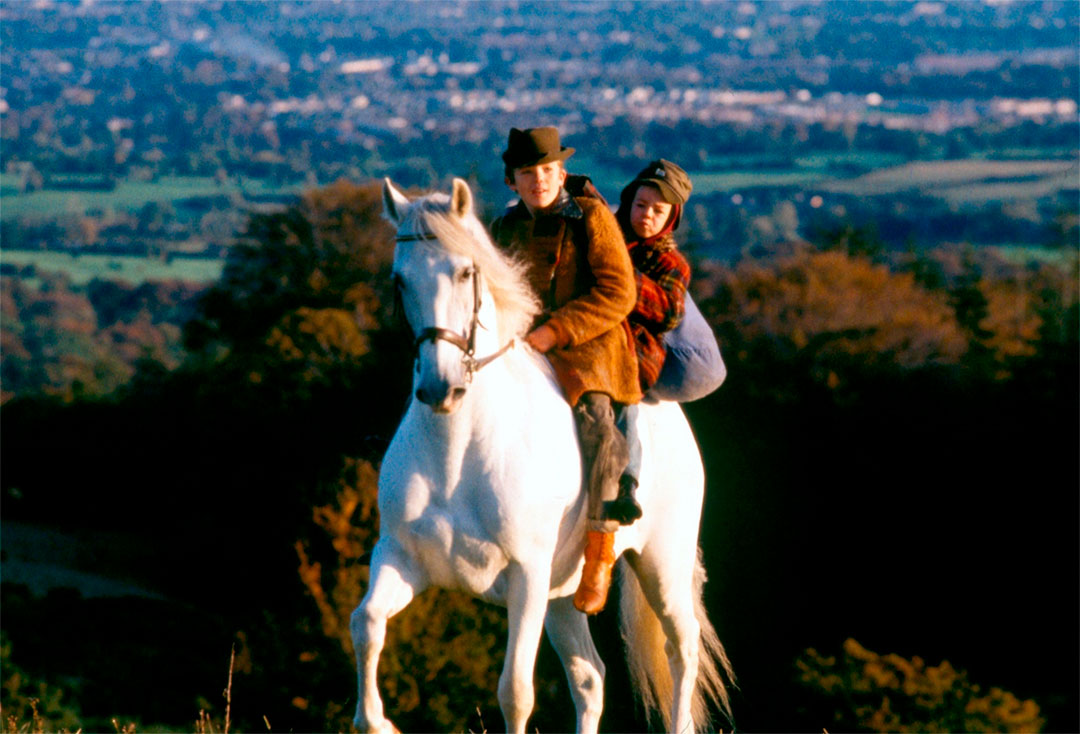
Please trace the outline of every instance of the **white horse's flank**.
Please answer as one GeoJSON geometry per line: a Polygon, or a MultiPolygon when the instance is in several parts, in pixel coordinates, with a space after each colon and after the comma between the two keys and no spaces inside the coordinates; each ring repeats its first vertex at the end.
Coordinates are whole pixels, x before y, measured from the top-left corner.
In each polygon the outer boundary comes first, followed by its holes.
{"type": "MultiPolygon", "coordinates": [[[[533,671],[542,629],[546,631],[565,668],[576,710],[578,732],[597,732],[602,707],[604,666],[591,639],[586,618],[571,605],[580,574],[586,523],[579,454],[572,415],[543,356],[518,343],[474,373],[460,345],[441,337],[421,341],[417,354],[414,396],[384,458],[379,483],[380,537],[372,555],[370,585],[351,622],[358,667],[359,693],[355,724],[359,731],[394,732],[383,711],[375,676],[388,620],[429,585],[458,589],[507,607],[509,635],[497,694],[508,732],[523,733],[534,703],[533,671]]],[[[643,405],[638,417],[645,456],[638,495],[645,517],[616,534],[616,553],[623,553],[620,617],[634,681],[647,707],[658,709],[670,730],[683,733],[705,725],[710,701],[730,713],[722,673],[732,678],[729,662],[704,611],[700,593],[705,574],[698,558],[697,537],[704,482],[701,459],[690,429],[678,404],[643,405]]],[[[539,308],[517,266],[498,252],[473,212],[471,192],[462,180],[454,179],[452,196],[435,193],[410,202],[388,180],[384,188],[384,212],[399,228],[393,268],[407,319],[415,335],[434,327],[467,337],[474,319],[474,292],[480,295],[474,359],[493,355],[525,332],[539,308]]]]}

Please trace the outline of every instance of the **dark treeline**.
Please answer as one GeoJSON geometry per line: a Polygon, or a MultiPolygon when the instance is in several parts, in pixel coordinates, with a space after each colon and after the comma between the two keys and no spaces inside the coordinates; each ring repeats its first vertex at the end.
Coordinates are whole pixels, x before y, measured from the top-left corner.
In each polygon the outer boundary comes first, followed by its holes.
{"type": "MultiPolygon", "coordinates": [[[[812,242],[790,242],[732,265],[697,262],[694,292],[721,339],[730,376],[720,391],[686,408],[702,450],[708,479],[702,536],[710,613],[740,675],[735,724],[744,730],[807,731],[868,728],[799,680],[795,661],[810,647],[835,656],[846,638],[935,665],[946,658],[985,687],[1000,687],[1037,702],[1048,731],[1077,730],[1077,503],[1077,263],[1015,266],[968,247],[919,253],[890,251],[871,231],[849,228],[815,233],[812,242]]],[[[110,730],[113,717],[149,726],[188,727],[202,710],[221,722],[230,649],[237,653],[231,712],[234,729],[316,731],[347,730],[357,695],[342,622],[363,590],[367,571],[358,560],[375,535],[374,475],[404,405],[411,377],[408,344],[392,313],[388,274],[391,246],[376,187],[341,184],[311,192],[284,213],[254,215],[231,253],[222,281],[202,295],[183,328],[183,361],[141,360],[132,378],[104,395],[15,395],[1,413],[4,521],[53,527],[82,542],[81,568],[150,588],[160,597],[90,598],[66,588],[38,597],[19,584],[3,584],[4,712],[26,703],[30,682],[44,684],[57,727],[110,730]]],[[[435,591],[394,620],[382,668],[388,708],[402,730],[499,730],[502,725],[493,692],[503,645],[501,611],[435,591]]],[[[610,672],[603,731],[644,730],[626,687],[614,617],[606,611],[593,625],[610,672]]],[[[538,708],[530,726],[561,732],[573,724],[560,668],[546,645],[537,670],[538,708]]]]}

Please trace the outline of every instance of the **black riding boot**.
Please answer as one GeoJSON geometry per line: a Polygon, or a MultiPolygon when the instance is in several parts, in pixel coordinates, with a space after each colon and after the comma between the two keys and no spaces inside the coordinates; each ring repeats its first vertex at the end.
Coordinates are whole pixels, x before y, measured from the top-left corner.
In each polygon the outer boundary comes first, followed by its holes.
{"type": "Polygon", "coordinates": [[[642,509],[635,497],[635,492],[638,485],[638,480],[630,474],[624,474],[620,477],[618,494],[615,500],[606,503],[605,514],[608,519],[616,520],[623,526],[630,525],[642,516],[642,509]]]}

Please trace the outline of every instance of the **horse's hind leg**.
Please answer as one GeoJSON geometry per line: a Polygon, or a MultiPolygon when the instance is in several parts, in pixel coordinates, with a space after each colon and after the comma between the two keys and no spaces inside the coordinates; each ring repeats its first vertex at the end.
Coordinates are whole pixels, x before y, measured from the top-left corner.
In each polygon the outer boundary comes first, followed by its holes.
{"type": "MultiPolygon", "coordinates": [[[[693,592],[694,587],[692,567],[687,574],[675,573],[669,568],[663,579],[653,558],[629,553],[624,556],[633,569],[645,598],[658,619],[666,640],[664,647],[671,679],[670,731],[694,733],[693,704],[699,664],[700,628],[695,611],[693,592]]],[[[624,586],[623,593],[629,592],[624,586]]]]}
{"type": "Polygon", "coordinates": [[[576,731],[585,734],[596,734],[603,706],[603,688],[605,669],[597,651],[588,626],[587,617],[574,608],[571,597],[563,597],[549,601],[545,624],[545,630],[564,667],[577,714],[576,731]]]}
{"type": "Polygon", "coordinates": [[[351,617],[350,628],[356,654],[358,683],[358,701],[354,724],[359,732],[396,733],[396,728],[386,719],[377,686],[377,669],[379,657],[384,646],[387,622],[389,618],[404,608],[422,588],[406,557],[396,546],[384,541],[377,544],[373,558],[369,587],[363,599],[351,617]]]}

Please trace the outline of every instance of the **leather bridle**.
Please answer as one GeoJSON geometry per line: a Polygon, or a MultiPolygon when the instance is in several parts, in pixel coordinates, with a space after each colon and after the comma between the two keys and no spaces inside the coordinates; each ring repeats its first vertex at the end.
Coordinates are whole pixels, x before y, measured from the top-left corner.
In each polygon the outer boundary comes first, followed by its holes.
{"type": "MultiPolygon", "coordinates": [[[[481,282],[479,269],[474,262],[472,272],[474,302],[468,335],[464,337],[456,332],[442,327],[434,326],[424,328],[415,337],[413,345],[414,360],[418,357],[419,349],[426,341],[447,341],[460,349],[463,353],[462,361],[465,369],[467,385],[471,381],[475,372],[501,356],[513,346],[514,340],[512,339],[495,353],[479,359],[475,358],[475,344],[477,330],[480,324],[479,315],[481,304],[481,282]]],[[[398,235],[395,242],[429,241],[439,239],[434,233],[423,232],[418,234],[398,235]]]]}

